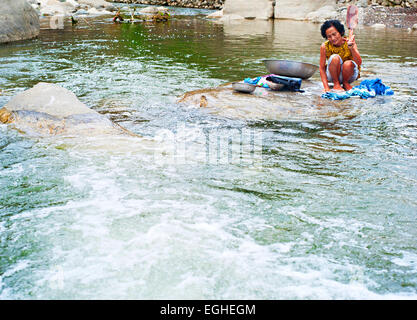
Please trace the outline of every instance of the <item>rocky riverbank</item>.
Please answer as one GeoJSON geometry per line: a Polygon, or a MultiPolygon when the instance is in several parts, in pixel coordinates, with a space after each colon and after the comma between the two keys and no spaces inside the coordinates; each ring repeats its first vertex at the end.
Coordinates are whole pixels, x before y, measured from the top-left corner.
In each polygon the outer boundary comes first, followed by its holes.
{"type": "Polygon", "coordinates": [[[336,0],[337,3],[356,3],[358,2],[363,4],[372,5],[381,5],[385,7],[394,7],[413,8],[417,8],[417,1],[415,0],[358,0],[360,1],[354,0],[336,0]]]}
{"type": "MultiPolygon", "coordinates": [[[[280,19],[288,19],[312,21],[318,23],[330,18],[345,19],[347,5],[354,3],[360,7],[361,18],[359,22],[362,25],[383,27],[412,28],[417,29],[417,0],[330,0],[326,1],[322,0],[314,0],[310,1],[302,0],[276,0],[274,17],[280,19]]],[[[132,4],[161,5],[213,9],[224,9],[226,1],[228,1],[229,8],[235,2],[238,4],[234,7],[242,7],[237,0],[114,0],[113,2],[132,4]]],[[[222,18],[224,12],[214,13],[213,17],[222,18]]],[[[270,16],[269,9],[263,14],[257,14],[257,16],[270,16]]],[[[253,10],[248,10],[248,16],[253,15],[253,10]]],[[[246,6],[248,1],[240,1],[246,6]]],[[[258,3],[255,11],[260,9],[258,3]]],[[[270,1],[272,6],[275,1],[270,1]]]]}
{"type": "MultiPolygon", "coordinates": [[[[347,5],[351,3],[358,4],[360,11],[359,25],[383,27],[411,28],[417,29],[417,0],[361,0],[357,1],[349,0],[317,0],[313,1],[297,0],[264,0],[257,2],[256,8],[250,10],[250,4],[245,0],[116,0],[112,3],[158,5],[214,9],[224,8],[225,15],[234,19],[255,18],[267,19],[269,18],[302,20],[320,23],[328,19],[345,19],[347,5]]],[[[53,0],[27,0],[38,13],[42,17],[55,16],[62,17],[105,14],[113,14],[116,9],[115,5],[104,0],[67,0],[63,1],[53,0]]],[[[223,18],[223,10],[215,13],[211,16],[227,20],[229,18],[223,18]]]]}
{"type": "Polygon", "coordinates": [[[111,3],[104,0],[66,0],[62,1],[54,0],[26,0],[38,13],[40,17],[47,17],[54,16],[58,17],[63,16],[61,17],[80,15],[89,15],[112,14],[117,8],[111,3]]]}
{"type": "Polygon", "coordinates": [[[226,1],[224,0],[116,0],[115,2],[130,4],[158,5],[165,6],[169,6],[184,7],[192,8],[215,9],[221,9],[226,1]]]}
{"type": "MultiPolygon", "coordinates": [[[[223,8],[226,0],[116,0],[112,2],[117,2],[131,4],[160,5],[173,6],[198,8],[219,9],[223,8]]],[[[390,7],[417,8],[417,1],[415,0],[351,0],[334,0],[333,2],[337,4],[354,3],[361,3],[367,5],[381,5],[386,7],[390,7]]],[[[318,0],[312,0],[316,2],[318,0]]],[[[276,0],[277,2],[281,0],[276,0]]]]}
{"type": "Polygon", "coordinates": [[[222,12],[215,13],[212,17],[225,21],[243,19],[265,18],[286,19],[321,23],[330,19],[338,19],[342,21],[346,19],[347,6],[351,3],[355,3],[359,8],[359,25],[380,27],[392,27],[417,30],[417,8],[415,6],[417,1],[406,1],[396,4],[389,2],[390,6],[379,5],[376,1],[371,1],[365,0],[355,1],[315,0],[317,1],[294,0],[279,0],[275,1],[269,0],[258,0],[256,8],[249,10],[248,3],[244,0],[227,0],[222,12]]]}
{"type": "MultiPolygon", "coordinates": [[[[387,27],[417,30],[417,0],[318,0],[313,1],[297,0],[257,0],[256,6],[252,9],[252,4],[246,0],[116,0],[115,2],[130,4],[132,3],[213,9],[223,9],[214,13],[210,18],[218,18],[224,21],[232,19],[267,19],[271,18],[282,19],[302,20],[320,23],[328,19],[334,19],[345,20],[347,4],[352,3],[359,5],[359,25],[373,26],[381,28],[387,27]]],[[[36,11],[40,18],[50,18],[50,28],[55,29],[64,28],[64,18],[89,16],[102,14],[113,15],[117,8],[114,4],[104,0],[5,0],[6,4],[5,9],[0,15],[1,19],[10,22],[0,25],[0,43],[26,39],[36,37],[39,32],[39,22],[36,16],[36,11]],[[19,10],[15,9],[19,6],[19,10]]],[[[129,14],[128,8],[124,8],[124,15],[129,14]]]]}
{"type": "Polygon", "coordinates": [[[363,13],[362,24],[369,26],[375,26],[395,28],[401,28],[417,30],[417,8],[392,7],[378,6],[370,6],[365,9],[363,13]]]}

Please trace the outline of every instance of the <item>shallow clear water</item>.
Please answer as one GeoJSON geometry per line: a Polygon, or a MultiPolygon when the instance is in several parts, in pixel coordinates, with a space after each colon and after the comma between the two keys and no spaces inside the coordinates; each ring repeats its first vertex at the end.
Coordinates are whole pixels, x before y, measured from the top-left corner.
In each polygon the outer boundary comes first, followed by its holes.
{"type": "MultiPolygon", "coordinates": [[[[221,25],[203,18],[205,11],[176,9],[171,22],[158,24],[146,23],[113,25],[109,17],[99,17],[62,30],[42,30],[39,39],[0,46],[0,107],[7,103],[11,97],[41,81],[57,83],[75,93],[81,101],[146,139],[128,137],[45,138],[23,135],[5,125],[0,125],[0,299],[173,299],[344,299],[417,298],[416,210],[417,206],[417,139],[416,112],[417,92],[417,34],[395,29],[385,30],[357,29],[357,39],[364,61],[363,78],[379,77],[394,89],[396,95],[366,101],[354,100],[344,103],[346,108],[356,108],[355,116],[294,121],[284,120],[270,121],[224,118],[209,111],[176,105],[177,97],[187,91],[209,87],[265,73],[261,59],[272,57],[317,63],[320,43],[319,25],[287,21],[221,25]]],[[[311,81],[320,84],[317,72],[311,81]]]]}

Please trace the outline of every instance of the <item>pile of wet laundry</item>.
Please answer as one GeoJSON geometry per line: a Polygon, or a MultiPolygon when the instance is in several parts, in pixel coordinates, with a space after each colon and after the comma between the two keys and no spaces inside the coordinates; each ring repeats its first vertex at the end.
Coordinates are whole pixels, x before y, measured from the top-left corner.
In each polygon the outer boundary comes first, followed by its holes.
{"type": "Polygon", "coordinates": [[[378,95],[389,96],[394,94],[394,91],[388,86],[382,83],[381,79],[376,78],[374,79],[367,79],[362,81],[359,85],[352,88],[351,90],[342,92],[327,92],[322,95],[322,99],[323,98],[334,100],[343,100],[347,99],[351,97],[359,97],[363,99],[373,98],[378,95]]]}

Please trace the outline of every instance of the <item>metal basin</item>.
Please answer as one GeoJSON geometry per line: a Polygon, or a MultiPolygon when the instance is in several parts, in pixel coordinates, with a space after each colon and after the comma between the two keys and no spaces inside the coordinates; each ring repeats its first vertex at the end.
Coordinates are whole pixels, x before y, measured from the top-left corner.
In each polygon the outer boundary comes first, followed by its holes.
{"type": "Polygon", "coordinates": [[[248,83],[239,82],[236,82],[232,83],[232,88],[236,91],[244,93],[252,93],[256,88],[256,86],[248,83]]]}
{"type": "Polygon", "coordinates": [[[269,73],[290,77],[294,77],[304,79],[308,79],[318,70],[318,66],[312,64],[286,60],[263,60],[264,63],[269,73]]]}

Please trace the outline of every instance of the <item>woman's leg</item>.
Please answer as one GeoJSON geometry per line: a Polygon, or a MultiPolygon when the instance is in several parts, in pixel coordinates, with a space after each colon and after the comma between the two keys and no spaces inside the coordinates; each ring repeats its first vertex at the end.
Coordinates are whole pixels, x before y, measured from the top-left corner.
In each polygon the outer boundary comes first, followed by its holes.
{"type": "Polygon", "coordinates": [[[352,81],[352,78],[355,73],[355,68],[356,64],[351,60],[348,60],[343,63],[342,67],[343,85],[344,89],[348,91],[348,90],[352,89],[352,85],[351,87],[350,82],[352,82],[357,79],[353,79],[352,81]]]}
{"type": "Polygon", "coordinates": [[[339,79],[340,79],[342,63],[342,58],[341,60],[340,56],[335,54],[330,57],[329,61],[328,70],[331,76],[332,81],[334,85],[333,89],[336,90],[343,90],[339,79]]]}

